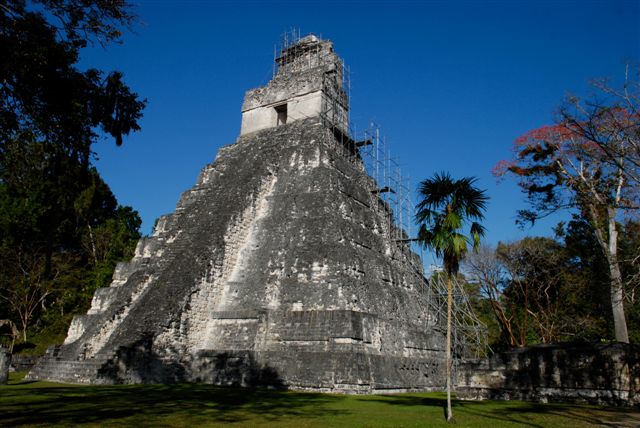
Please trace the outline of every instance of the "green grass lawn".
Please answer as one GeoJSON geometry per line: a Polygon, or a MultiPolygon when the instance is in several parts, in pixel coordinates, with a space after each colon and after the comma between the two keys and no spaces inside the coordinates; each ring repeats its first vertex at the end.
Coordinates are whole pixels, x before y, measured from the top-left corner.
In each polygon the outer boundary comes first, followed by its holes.
{"type": "MultiPolygon", "coordinates": [[[[0,426],[38,425],[83,426],[217,426],[330,427],[402,427],[447,426],[444,417],[445,395],[441,393],[412,393],[389,395],[343,395],[229,388],[200,384],[156,385],[85,386],[39,382],[22,381],[23,374],[13,373],[8,385],[0,386],[0,426]]],[[[480,402],[456,401],[453,408],[457,427],[491,427],[516,426],[535,427],[640,426],[640,413],[635,409],[620,409],[592,406],[486,401],[480,402]]]]}

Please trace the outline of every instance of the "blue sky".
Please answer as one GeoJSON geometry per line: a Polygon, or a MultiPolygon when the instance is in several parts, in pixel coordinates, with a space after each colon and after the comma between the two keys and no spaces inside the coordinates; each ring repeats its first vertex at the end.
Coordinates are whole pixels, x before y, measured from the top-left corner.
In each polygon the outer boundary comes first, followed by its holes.
{"type": "Polygon", "coordinates": [[[558,218],[544,221],[533,229],[519,230],[515,224],[515,210],[525,207],[523,197],[512,180],[497,184],[490,171],[498,160],[510,157],[512,141],[524,132],[553,121],[553,114],[566,94],[588,95],[590,78],[609,76],[618,82],[623,78],[625,61],[640,63],[640,1],[464,1],[390,2],[364,1],[342,2],[223,2],[182,0],[178,1],[138,1],[137,11],[142,23],[125,36],[123,45],[86,49],[81,66],[123,71],[130,86],[148,101],[141,132],[129,136],[121,148],[106,140],[96,145],[98,169],[121,203],[137,208],[143,219],[143,232],[148,234],[156,217],[173,211],[181,193],[193,185],[201,168],[213,161],[219,147],[233,143],[239,134],[242,102],[245,90],[266,84],[271,76],[274,46],[286,29],[295,28],[331,39],[351,70],[351,118],[360,128],[373,119],[380,124],[392,151],[414,184],[438,171],[449,171],[454,177],[475,176],[491,198],[485,221],[489,244],[536,234],[548,235],[558,218]]]}

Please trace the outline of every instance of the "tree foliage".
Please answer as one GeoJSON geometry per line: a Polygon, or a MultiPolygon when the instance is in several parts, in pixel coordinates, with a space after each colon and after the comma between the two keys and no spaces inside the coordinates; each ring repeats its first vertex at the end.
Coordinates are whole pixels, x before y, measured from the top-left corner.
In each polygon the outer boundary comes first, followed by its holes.
{"type": "Polygon", "coordinates": [[[450,274],[454,275],[458,272],[460,262],[467,253],[469,246],[476,248],[485,232],[484,227],[478,222],[482,219],[488,198],[482,190],[477,189],[474,185],[476,179],[468,177],[457,180],[452,179],[448,173],[440,173],[429,179],[424,180],[420,185],[419,192],[421,199],[417,206],[416,219],[419,226],[418,241],[427,247],[433,249],[438,257],[442,257],[445,269],[450,274]],[[470,221],[469,236],[465,235],[463,231],[465,224],[470,221]]]}
{"type": "MultiPolygon", "coordinates": [[[[464,263],[465,276],[480,287],[480,292],[476,299],[476,308],[484,312],[480,314],[490,327],[491,346],[494,350],[563,341],[607,341],[615,339],[614,326],[609,297],[610,284],[608,266],[603,257],[593,229],[585,219],[576,216],[568,223],[560,223],[556,228],[556,238],[540,237],[530,237],[514,242],[500,243],[494,248],[484,246],[477,252],[469,254],[464,263]]],[[[621,264],[626,291],[625,309],[629,315],[629,334],[632,342],[637,343],[640,333],[639,310],[634,291],[637,286],[638,267],[631,256],[640,246],[639,224],[634,221],[618,225],[621,231],[620,248],[621,264]]]]}
{"type": "Polygon", "coordinates": [[[509,312],[514,316],[519,318],[517,331],[518,345],[522,346],[526,344],[530,330],[541,343],[550,343],[558,341],[561,330],[573,322],[565,316],[563,303],[560,297],[566,294],[564,276],[565,272],[564,268],[566,257],[561,246],[551,238],[526,238],[516,243],[502,243],[498,245],[497,256],[509,273],[509,280],[504,291],[506,300],[510,302],[511,307],[509,312]]]}
{"type": "Polygon", "coordinates": [[[495,171],[497,175],[513,174],[528,197],[532,209],[519,211],[520,220],[533,222],[539,218],[562,209],[575,209],[588,219],[609,269],[611,305],[617,341],[629,342],[623,303],[624,295],[618,248],[619,231],[617,225],[622,215],[637,217],[637,211],[640,207],[638,154],[640,154],[640,116],[638,112],[638,94],[630,92],[634,87],[637,92],[637,83],[627,81],[622,90],[618,91],[602,84],[596,87],[608,97],[603,100],[595,97],[584,102],[573,96],[561,110],[560,117],[555,125],[542,127],[531,131],[516,139],[514,147],[514,160],[499,163],[495,171]]]}
{"type": "Polygon", "coordinates": [[[130,256],[139,234],[140,219],[137,213],[128,207],[119,207],[116,198],[92,165],[93,147],[104,135],[121,145],[125,136],[140,129],[139,123],[145,103],[125,84],[122,72],[78,69],[79,51],[89,43],[107,44],[121,39],[121,29],[129,26],[134,18],[127,3],[119,0],[44,0],[38,1],[8,0],[0,6],[0,295],[6,304],[0,310],[0,318],[13,318],[20,327],[23,340],[27,341],[27,330],[31,327],[37,330],[68,316],[69,312],[81,310],[96,287],[104,285],[116,262],[130,256]]]}

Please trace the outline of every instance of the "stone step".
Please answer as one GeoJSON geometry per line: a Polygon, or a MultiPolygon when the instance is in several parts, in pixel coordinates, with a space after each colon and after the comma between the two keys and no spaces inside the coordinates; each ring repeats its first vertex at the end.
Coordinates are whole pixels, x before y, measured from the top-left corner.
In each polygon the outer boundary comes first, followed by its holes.
{"type": "Polygon", "coordinates": [[[113,358],[106,356],[99,356],[85,360],[67,360],[45,355],[27,375],[25,379],[77,383],[96,383],[99,371],[107,366],[113,358]]]}

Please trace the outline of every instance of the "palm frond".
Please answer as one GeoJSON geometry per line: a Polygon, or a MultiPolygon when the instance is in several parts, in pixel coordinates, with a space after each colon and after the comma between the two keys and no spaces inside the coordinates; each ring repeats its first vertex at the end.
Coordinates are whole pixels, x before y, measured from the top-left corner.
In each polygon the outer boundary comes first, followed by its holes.
{"type": "Polygon", "coordinates": [[[477,235],[478,239],[484,237],[486,233],[486,228],[479,223],[474,221],[471,225],[470,229],[470,233],[473,235],[477,235]]]}
{"type": "Polygon", "coordinates": [[[463,218],[455,212],[452,212],[442,217],[442,226],[449,230],[456,230],[461,228],[463,223],[463,218]]]}
{"type": "Polygon", "coordinates": [[[418,241],[423,245],[433,250],[438,257],[442,257],[447,272],[452,274],[458,272],[460,260],[466,255],[469,245],[475,249],[479,245],[480,239],[485,233],[485,228],[477,221],[482,220],[488,198],[484,191],[475,187],[476,179],[468,176],[458,180],[453,180],[447,172],[435,173],[433,178],[424,180],[419,187],[419,194],[423,197],[417,205],[415,219],[419,226],[418,241]],[[470,237],[466,236],[461,232],[465,223],[470,220],[474,220],[470,229],[470,237]]]}

